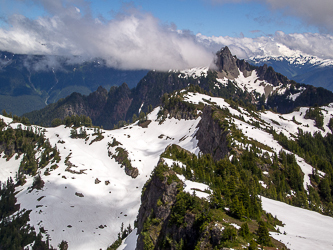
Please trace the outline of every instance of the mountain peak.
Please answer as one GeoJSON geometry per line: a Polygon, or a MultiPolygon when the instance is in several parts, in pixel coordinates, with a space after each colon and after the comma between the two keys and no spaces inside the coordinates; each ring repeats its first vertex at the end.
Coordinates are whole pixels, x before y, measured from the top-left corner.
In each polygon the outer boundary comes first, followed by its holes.
{"type": "Polygon", "coordinates": [[[216,53],[217,58],[216,59],[215,63],[218,68],[218,71],[222,72],[225,71],[229,71],[233,73],[237,73],[235,74],[238,75],[238,71],[234,72],[237,67],[236,63],[237,59],[236,57],[232,56],[232,55],[228,47],[226,46],[216,53]]]}
{"type": "Polygon", "coordinates": [[[215,63],[217,67],[217,71],[219,72],[219,78],[223,78],[225,77],[229,79],[234,79],[238,77],[239,75],[239,70],[241,70],[247,77],[247,71],[250,71],[250,66],[243,60],[241,61],[237,59],[237,57],[232,55],[230,49],[226,46],[220,50],[216,53],[216,58],[215,63]]]}

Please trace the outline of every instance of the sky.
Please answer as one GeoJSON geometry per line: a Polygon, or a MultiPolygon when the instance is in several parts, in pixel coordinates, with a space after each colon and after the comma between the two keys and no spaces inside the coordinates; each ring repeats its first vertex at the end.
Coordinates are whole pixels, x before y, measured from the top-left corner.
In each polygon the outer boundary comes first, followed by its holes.
{"type": "Polygon", "coordinates": [[[124,69],[181,69],[199,66],[209,66],[217,50],[227,45],[237,57],[247,59],[253,56],[271,55],[276,56],[289,50],[297,50],[304,54],[316,56],[325,59],[333,59],[333,0],[173,0],[140,0],[136,1],[116,0],[109,1],[105,0],[88,1],[84,0],[0,0],[0,49],[16,53],[55,55],[76,55],[87,58],[104,58],[108,66],[124,69]]]}

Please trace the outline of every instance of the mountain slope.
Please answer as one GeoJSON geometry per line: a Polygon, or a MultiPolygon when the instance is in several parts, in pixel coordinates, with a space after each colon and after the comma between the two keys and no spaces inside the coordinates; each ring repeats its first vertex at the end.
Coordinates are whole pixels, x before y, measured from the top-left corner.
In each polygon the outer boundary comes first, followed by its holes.
{"type": "Polygon", "coordinates": [[[276,109],[278,112],[285,113],[291,112],[298,107],[303,106],[325,105],[333,101],[333,93],[322,88],[316,88],[312,86],[298,84],[279,73],[275,72],[273,68],[266,65],[258,67],[253,66],[243,60],[238,59],[232,55],[228,47],[226,47],[217,52],[216,69],[210,69],[206,67],[180,71],[159,72],[151,71],[140,81],[136,87],[130,90],[126,84],[116,87],[111,88],[106,98],[102,98],[98,101],[102,104],[96,107],[90,102],[98,97],[100,92],[105,92],[105,90],[100,89],[88,96],[84,96],[74,93],[70,96],[54,104],[52,104],[39,111],[35,111],[25,114],[32,123],[39,124],[50,125],[53,118],[58,118],[63,119],[67,116],[76,115],[86,115],[90,116],[94,124],[109,129],[113,128],[121,120],[128,122],[131,121],[134,114],[138,116],[141,111],[147,112],[149,105],[156,108],[160,103],[161,97],[165,94],[173,91],[182,89],[190,85],[197,86],[213,95],[230,99],[241,105],[252,105],[258,109],[264,108],[269,109],[276,109]],[[74,103],[76,99],[78,103],[74,103]]]}
{"type": "MultiPolygon", "coordinates": [[[[89,249],[98,247],[104,249],[116,239],[123,222],[125,226],[133,223],[139,211],[141,192],[148,190],[145,184],[156,165],[160,162],[165,162],[167,166],[161,173],[175,170],[178,176],[171,180],[171,184],[178,178],[185,193],[195,192],[197,197],[206,197],[210,202],[196,200],[197,204],[217,207],[221,217],[229,221],[218,221],[219,228],[226,227],[233,231],[231,222],[239,226],[244,224],[233,204],[234,196],[232,189],[230,199],[226,199],[225,187],[217,194],[217,186],[207,180],[208,175],[218,177],[223,171],[196,168],[191,162],[201,151],[207,154],[200,160],[212,159],[211,166],[234,169],[229,174],[245,181],[248,177],[259,194],[327,214],[332,214],[331,199],[323,193],[325,184],[328,179],[324,177],[330,174],[330,162],[310,164],[312,160],[301,151],[292,158],[288,143],[297,142],[297,138],[302,138],[299,128],[317,137],[331,135],[331,118],[333,111],[332,106],[322,106],[320,110],[323,121],[320,127],[315,117],[309,114],[315,109],[304,108],[289,114],[281,114],[268,111],[257,112],[247,108],[237,107],[229,100],[200,93],[189,92],[182,90],[169,95],[168,102],[163,101],[164,106],[156,109],[148,115],[148,124],[146,129],[136,123],[113,131],[86,128],[76,129],[78,134],[83,134],[82,138],[73,138],[73,128],[61,126],[54,128],[40,128],[32,125],[33,131],[43,134],[58,151],[61,158],[59,162],[52,161],[38,170],[42,179],[45,183],[41,189],[30,190],[35,178],[26,174],[26,184],[17,187],[17,198],[22,208],[32,210],[29,223],[37,228],[44,227],[52,245],[56,245],[62,240],[67,240],[70,249],[89,249]],[[125,169],[128,163],[139,171],[135,179],[127,175],[125,169]],[[171,144],[176,144],[187,153],[176,153],[165,149],[171,144]],[[214,143],[209,140],[217,135],[221,138],[214,143]],[[293,140],[285,142],[282,135],[293,140]],[[173,117],[193,117],[188,120],[173,117]],[[209,186],[211,195],[204,191],[209,186]],[[217,149],[222,149],[220,154],[215,154],[217,149]],[[206,146],[212,144],[211,150],[206,146]],[[199,172],[207,171],[204,175],[199,172]]],[[[15,177],[24,156],[16,153],[8,160],[4,159],[6,153],[2,151],[0,174],[2,182],[10,176],[15,177]]],[[[277,235],[285,244],[290,243],[292,248],[295,240],[328,247],[333,242],[317,238],[302,240],[294,230],[280,227],[280,232],[287,231],[287,237],[277,235]]],[[[233,240],[221,240],[224,234],[219,234],[214,238],[201,237],[200,244],[230,244],[242,245],[241,237],[236,230],[237,237],[233,240]],[[216,239],[218,243],[209,243],[211,239],[216,239]]],[[[254,220],[250,231],[251,235],[247,242],[254,238],[258,243],[260,238],[255,230],[258,226],[259,220],[254,220]]],[[[9,118],[2,117],[10,127],[27,129],[29,127],[15,123],[9,118]]],[[[44,148],[36,149],[35,158],[40,162],[44,148]]],[[[209,219],[207,230],[213,229],[215,224],[209,219]]],[[[242,197],[238,196],[245,209],[249,209],[242,197]]],[[[172,244],[180,243],[176,233],[172,244]]],[[[143,217],[137,221],[144,224],[147,219],[143,217]]],[[[235,182],[237,192],[241,182],[235,182]]],[[[141,236],[142,224],[138,228],[141,236]]]]}
{"type": "Polygon", "coordinates": [[[42,108],[49,104],[76,92],[87,95],[96,90],[98,86],[102,86],[107,89],[113,86],[117,86],[125,82],[132,88],[146,75],[147,71],[143,70],[134,71],[124,70],[117,70],[106,66],[104,61],[96,59],[92,61],[85,61],[81,58],[68,58],[56,56],[19,55],[0,51],[0,109],[18,115],[42,108]]]}
{"type": "Polygon", "coordinates": [[[250,58],[249,62],[255,65],[262,65],[266,64],[273,67],[276,71],[281,73],[294,81],[307,84],[312,85],[316,87],[322,87],[331,91],[333,91],[333,82],[332,80],[333,64],[332,60],[327,60],[321,59],[317,57],[307,55],[303,55],[299,53],[295,52],[290,55],[276,56],[259,56],[250,58]]]}
{"type": "MultiPolygon", "coordinates": [[[[125,226],[134,223],[140,203],[139,199],[142,188],[164,149],[173,140],[181,145],[195,151],[195,140],[190,137],[184,141],[179,141],[182,137],[192,135],[198,121],[188,121],[178,122],[173,119],[161,125],[154,121],[150,125],[150,130],[136,126],[115,131],[102,131],[104,138],[100,141],[91,143],[95,138],[93,129],[87,129],[88,140],[70,138],[70,128],[59,127],[47,129],[45,135],[52,145],[56,144],[62,158],[55,169],[51,163],[41,170],[41,175],[45,184],[42,190],[34,190],[27,192],[33,181],[33,177],[27,176],[27,181],[22,187],[18,187],[19,193],[17,197],[22,208],[31,209],[30,223],[37,228],[44,227],[51,238],[51,242],[54,246],[62,240],[66,240],[72,249],[90,249],[101,248],[105,249],[108,244],[115,240],[123,222],[125,226]],[[119,141],[129,154],[132,166],[139,170],[139,176],[134,179],[126,174],[119,164],[110,156],[115,153],[115,148],[109,145],[115,139],[119,141]],[[64,162],[71,162],[71,167],[64,162]],[[164,135],[163,139],[158,137],[164,135]]],[[[10,176],[15,177],[21,159],[13,157],[8,161],[1,157],[1,181],[6,180],[10,176]]],[[[154,117],[158,111],[157,109],[152,115],[154,117]]],[[[18,124],[11,124],[15,129],[18,124]]]]}

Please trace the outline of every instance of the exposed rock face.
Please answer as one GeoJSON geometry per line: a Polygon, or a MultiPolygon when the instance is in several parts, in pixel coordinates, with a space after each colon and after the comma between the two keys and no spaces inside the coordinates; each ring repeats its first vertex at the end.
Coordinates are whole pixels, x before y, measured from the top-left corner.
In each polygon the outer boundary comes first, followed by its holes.
{"type": "Polygon", "coordinates": [[[126,83],[124,83],[118,87],[112,87],[108,94],[106,103],[100,115],[97,119],[93,120],[93,124],[102,124],[104,128],[108,128],[109,129],[114,127],[112,126],[120,120],[126,120],[126,116],[130,106],[131,106],[133,98],[130,90],[126,83]]]}
{"type": "Polygon", "coordinates": [[[244,76],[247,77],[251,75],[251,73],[255,68],[255,67],[251,65],[247,62],[244,60],[238,60],[238,58],[236,62],[237,66],[242,73],[243,71],[244,76]]]}
{"type": "Polygon", "coordinates": [[[290,82],[287,77],[283,76],[282,74],[275,72],[273,68],[272,67],[268,67],[265,63],[264,65],[257,68],[257,73],[259,77],[260,80],[265,80],[270,83],[274,85],[275,86],[279,86],[277,85],[282,84],[289,83],[290,82]]]}
{"type": "Polygon", "coordinates": [[[219,77],[226,77],[229,79],[233,79],[238,77],[239,73],[238,69],[237,62],[238,59],[234,56],[233,57],[228,47],[227,46],[217,52],[216,56],[217,56],[215,63],[218,69],[219,73],[219,77]]]}
{"type": "Polygon", "coordinates": [[[274,71],[272,67],[268,67],[266,64],[263,66],[258,67],[250,65],[249,63],[244,60],[239,60],[236,56],[232,56],[232,54],[227,46],[217,52],[216,57],[215,63],[218,69],[218,77],[225,77],[231,80],[238,77],[241,71],[244,75],[246,77],[250,76],[252,71],[256,70],[260,80],[265,80],[277,87],[280,83],[284,84],[289,82],[288,78],[274,71]]]}
{"type": "Polygon", "coordinates": [[[179,206],[186,206],[185,204],[178,201],[178,197],[182,195],[180,190],[182,190],[182,182],[176,180],[170,181],[170,177],[176,174],[167,167],[162,174],[160,170],[158,174],[154,173],[149,183],[146,184],[141,199],[141,205],[137,219],[138,233],[139,235],[137,241],[136,250],[152,249],[159,250],[173,250],[180,249],[179,246],[183,245],[181,249],[194,249],[199,246],[202,249],[213,249],[221,242],[222,232],[222,224],[215,221],[203,226],[199,214],[196,214],[185,208],[183,222],[180,224],[175,223],[172,219],[175,214],[179,210],[179,206]]]}
{"type": "Polygon", "coordinates": [[[198,125],[199,128],[196,134],[196,138],[198,139],[198,145],[201,151],[205,154],[210,154],[213,156],[214,160],[218,160],[224,158],[228,153],[228,148],[227,137],[228,131],[223,131],[218,121],[213,119],[213,111],[210,106],[206,106],[203,111],[201,120],[198,125]]]}
{"type": "MultiPolygon", "coordinates": [[[[146,186],[145,190],[141,198],[141,205],[139,211],[137,222],[138,222],[138,232],[139,236],[137,242],[136,250],[143,250],[144,248],[143,236],[140,234],[142,233],[145,221],[150,217],[153,210],[156,218],[158,218],[165,223],[170,216],[171,209],[176,200],[176,196],[178,192],[177,186],[177,182],[173,182],[168,185],[166,178],[162,181],[155,173],[149,182],[146,186]],[[158,204],[158,200],[162,201],[164,205],[160,206],[158,204]]],[[[158,242],[159,231],[154,238],[152,236],[154,245],[158,242]]]]}
{"type": "Polygon", "coordinates": [[[139,172],[137,168],[133,167],[129,168],[125,166],[125,173],[133,178],[136,178],[139,174],[139,172]]]}

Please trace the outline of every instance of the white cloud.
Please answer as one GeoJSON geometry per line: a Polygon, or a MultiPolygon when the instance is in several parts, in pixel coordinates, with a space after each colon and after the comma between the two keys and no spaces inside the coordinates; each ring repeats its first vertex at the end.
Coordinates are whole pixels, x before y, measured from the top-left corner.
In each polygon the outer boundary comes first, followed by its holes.
{"type": "Polygon", "coordinates": [[[267,4],[270,8],[274,10],[279,9],[284,13],[291,16],[295,16],[301,18],[305,23],[309,25],[313,25],[317,27],[324,32],[333,32],[333,17],[332,13],[333,7],[333,1],[331,0],[275,0],[207,0],[214,4],[234,3],[257,2],[267,4]]]}
{"type": "MultiPolygon", "coordinates": [[[[133,8],[128,9],[117,15],[111,20],[98,19],[91,16],[89,6],[84,0],[75,0],[60,1],[53,0],[33,0],[42,6],[51,16],[44,16],[34,20],[17,14],[8,17],[9,29],[0,28],[0,49],[16,53],[51,55],[79,55],[85,58],[103,58],[109,66],[125,69],[154,69],[158,70],[183,69],[198,66],[208,66],[213,60],[214,53],[225,46],[229,46],[233,54],[246,59],[252,56],[263,55],[279,56],[292,52],[289,50],[298,50],[302,53],[317,56],[323,59],[333,59],[333,35],[308,33],[298,34],[286,34],[280,31],[271,36],[264,36],[255,38],[239,37],[208,37],[201,34],[194,35],[188,31],[179,31],[174,24],[170,25],[164,25],[156,18],[148,13],[141,12],[133,8]]],[[[46,62],[50,62],[48,67],[56,67],[57,63],[47,57],[46,62]]],[[[42,69],[44,65],[38,65],[38,69],[42,69]]]]}
{"type": "MultiPolygon", "coordinates": [[[[109,66],[125,69],[155,69],[159,70],[176,69],[181,69],[198,66],[209,65],[213,59],[213,54],[196,41],[195,36],[184,32],[179,32],[172,27],[163,25],[149,13],[143,13],[133,9],[128,10],[124,13],[119,14],[113,19],[107,22],[92,18],[87,10],[82,14],[83,7],[79,5],[81,12],[76,11],[78,7],[71,5],[65,6],[59,1],[41,1],[45,5],[44,8],[52,10],[53,16],[40,17],[36,20],[32,20],[21,15],[13,15],[8,20],[11,27],[7,29],[0,29],[0,50],[5,50],[17,53],[37,54],[78,55],[89,57],[100,57],[106,60],[109,66]]],[[[79,0],[71,2],[78,4],[79,0]]]]}
{"type": "Polygon", "coordinates": [[[324,59],[333,59],[333,36],[328,34],[308,33],[302,33],[286,34],[281,31],[277,31],[274,36],[265,36],[254,38],[249,38],[245,37],[241,38],[231,37],[214,37],[216,36],[208,37],[198,33],[197,38],[200,41],[212,50],[217,50],[222,47],[228,46],[233,54],[237,55],[238,58],[248,59],[249,57],[261,55],[262,56],[278,56],[283,55],[287,56],[292,54],[296,50],[303,54],[312,55],[324,59]]]}

